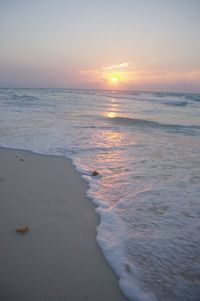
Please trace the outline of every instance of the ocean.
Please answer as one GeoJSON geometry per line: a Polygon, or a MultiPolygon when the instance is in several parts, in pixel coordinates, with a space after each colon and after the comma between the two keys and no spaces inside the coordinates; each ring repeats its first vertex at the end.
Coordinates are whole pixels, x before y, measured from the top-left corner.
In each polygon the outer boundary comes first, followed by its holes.
{"type": "Polygon", "coordinates": [[[135,301],[200,301],[200,94],[193,94],[121,91],[80,90],[60,89],[0,89],[0,146],[25,150],[48,155],[64,156],[70,158],[83,179],[88,182],[87,196],[96,206],[96,211],[100,217],[100,223],[97,229],[97,242],[108,262],[119,278],[119,286],[128,298],[135,301]],[[92,176],[94,170],[98,171],[100,175],[92,176]]]}

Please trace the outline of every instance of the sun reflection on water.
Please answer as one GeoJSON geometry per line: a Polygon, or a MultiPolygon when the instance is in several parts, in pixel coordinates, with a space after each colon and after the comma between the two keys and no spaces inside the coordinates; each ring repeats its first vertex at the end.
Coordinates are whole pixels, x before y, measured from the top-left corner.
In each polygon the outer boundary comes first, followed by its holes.
{"type": "Polygon", "coordinates": [[[117,114],[119,110],[119,104],[118,104],[116,99],[114,98],[112,98],[109,104],[108,110],[105,114],[106,116],[110,118],[114,118],[117,117],[117,114]]]}
{"type": "Polygon", "coordinates": [[[114,112],[110,111],[112,112],[107,112],[107,117],[111,118],[115,118],[117,116],[116,112],[114,112]]]}

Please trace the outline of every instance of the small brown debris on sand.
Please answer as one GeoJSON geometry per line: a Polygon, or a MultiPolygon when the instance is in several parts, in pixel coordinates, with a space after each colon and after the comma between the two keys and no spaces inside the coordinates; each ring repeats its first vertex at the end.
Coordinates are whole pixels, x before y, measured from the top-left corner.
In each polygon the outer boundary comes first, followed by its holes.
{"type": "Polygon", "coordinates": [[[28,227],[23,227],[21,228],[17,228],[15,231],[16,233],[21,234],[25,234],[30,231],[30,228],[28,227]]]}
{"type": "Polygon", "coordinates": [[[131,268],[129,263],[127,262],[126,261],[124,265],[126,272],[131,273],[131,268]]]}
{"type": "Polygon", "coordinates": [[[95,176],[99,175],[99,172],[95,170],[96,171],[93,171],[92,175],[95,176]]]}

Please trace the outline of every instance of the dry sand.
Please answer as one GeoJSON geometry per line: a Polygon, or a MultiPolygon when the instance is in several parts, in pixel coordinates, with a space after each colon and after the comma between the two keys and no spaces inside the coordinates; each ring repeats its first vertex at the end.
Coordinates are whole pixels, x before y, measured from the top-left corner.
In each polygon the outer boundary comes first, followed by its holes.
{"type": "Polygon", "coordinates": [[[110,301],[123,301],[127,300],[119,290],[116,276],[107,264],[95,241],[96,229],[98,222],[98,217],[95,213],[91,201],[86,198],[85,193],[87,186],[75,171],[70,161],[63,158],[37,155],[27,152],[0,148],[0,239],[1,243],[0,252],[0,301],[110,301]],[[30,231],[25,234],[17,234],[15,230],[21,227],[30,227],[30,231]]]}

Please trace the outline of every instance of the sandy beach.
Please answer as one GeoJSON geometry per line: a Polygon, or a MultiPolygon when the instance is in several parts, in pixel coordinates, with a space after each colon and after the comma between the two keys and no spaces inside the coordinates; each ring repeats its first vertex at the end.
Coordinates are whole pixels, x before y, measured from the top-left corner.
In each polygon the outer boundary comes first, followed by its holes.
{"type": "Polygon", "coordinates": [[[38,155],[23,151],[0,148],[0,239],[1,243],[0,256],[0,301],[7,301],[105,301],[123,301],[127,300],[122,294],[118,287],[117,278],[106,262],[96,243],[96,228],[99,222],[92,203],[86,198],[85,193],[87,186],[81,179],[74,169],[70,161],[64,158],[38,155]],[[17,234],[15,229],[27,227],[31,230],[24,234],[17,234]]]}

